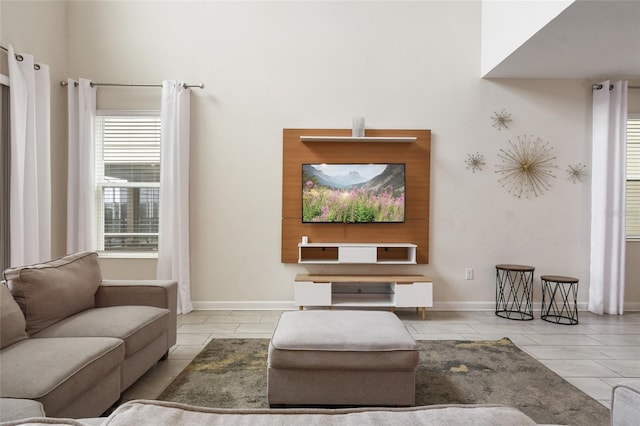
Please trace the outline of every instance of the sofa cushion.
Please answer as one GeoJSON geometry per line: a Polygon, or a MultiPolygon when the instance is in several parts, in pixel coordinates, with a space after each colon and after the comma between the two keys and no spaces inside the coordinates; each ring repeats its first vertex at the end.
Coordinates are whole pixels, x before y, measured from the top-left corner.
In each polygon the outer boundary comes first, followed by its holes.
{"type": "Polygon", "coordinates": [[[620,383],[614,386],[612,390],[612,408],[611,413],[612,425],[617,426],[637,426],[640,418],[640,380],[635,379],[620,383]]]}
{"type": "Polygon", "coordinates": [[[82,252],[39,264],[9,269],[5,271],[4,275],[13,296],[25,315],[27,326],[27,332],[31,335],[67,317],[95,306],[95,294],[102,280],[96,252],[82,252]]]}
{"type": "Polygon", "coordinates": [[[22,419],[33,417],[44,417],[45,413],[42,404],[37,401],[27,399],[9,398],[0,398],[0,422],[7,422],[22,419]]]}
{"type": "Polygon", "coordinates": [[[4,285],[0,283],[0,349],[27,338],[25,318],[20,308],[12,296],[8,288],[4,285]]]}
{"type": "Polygon", "coordinates": [[[285,312],[281,315],[272,338],[272,344],[276,349],[291,350],[355,351],[381,351],[416,350],[416,343],[399,318],[391,312],[377,311],[338,311],[313,310],[309,311],[295,311],[285,312]]]}
{"type": "Polygon", "coordinates": [[[145,306],[135,306],[119,306],[89,309],[67,318],[32,336],[34,338],[71,337],[111,337],[123,340],[126,348],[126,359],[167,331],[169,324],[169,310],[167,309],[145,306]]]}
{"type": "Polygon", "coordinates": [[[270,368],[305,369],[372,370],[378,369],[413,370],[417,365],[420,356],[415,341],[399,318],[394,313],[378,311],[291,311],[282,314],[271,339],[268,354],[268,364],[270,368]]]}
{"type": "Polygon", "coordinates": [[[124,345],[120,339],[110,338],[89,337],[85,338],[59,338],[27,339],[3,349],[0,359],[0,370],[2,374],[0,384],[0,396],[6,398],[20,398],[36,400],[43,404],[46,413],[56,413],[98,382],[114,369],[119,369],[124,359],[124,345]],[[27,368],[29,374],[24,374],[27,368]]]}
{"type": "Polygon", "coordinates": [[[496,405],[439,405],[404,408],[362,408],[340,409],[227,409],[198,407],[169,402],[140,400],[127,402],[114,411],[105,422],[103,426],[123,426],[145,424],[152,418],[155,424],[167,426],[190,425],[250,425],[254,426],[291,425],[321,426],[326,425],[343,426],[364,425],[446,425],[487,426],[503,425],[516,426],[535,426],[536,422],[515,408],[496,405]]]}

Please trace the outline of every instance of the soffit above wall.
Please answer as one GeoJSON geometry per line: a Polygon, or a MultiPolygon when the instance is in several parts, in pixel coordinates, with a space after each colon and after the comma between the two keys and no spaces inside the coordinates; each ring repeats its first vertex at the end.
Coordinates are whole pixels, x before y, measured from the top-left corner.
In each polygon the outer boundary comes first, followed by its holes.
{"type": "Polygon", "coordinates": [[[482,77],[487,78],[576,78],[595,79],[623,78],[632,79],[640,77],[640,1],[601,0],[597,1],[581,0],[573,3],[500,63],[482,77]]]}

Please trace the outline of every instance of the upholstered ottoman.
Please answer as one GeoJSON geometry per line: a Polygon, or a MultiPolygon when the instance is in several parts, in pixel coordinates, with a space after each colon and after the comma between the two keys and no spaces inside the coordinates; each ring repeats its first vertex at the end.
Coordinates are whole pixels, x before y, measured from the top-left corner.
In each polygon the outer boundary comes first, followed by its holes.
{"type": "Polygon", "coordinates": [[[282,313],[269,345],[267,390],[269,406],[295,405],[300,406],[409,406],[415,404],[415,371],[419,357],[416,343],[399,319],[392,312],[374,311],[352,311],[319,310],[315,311],[295,311],[282,313]]]}

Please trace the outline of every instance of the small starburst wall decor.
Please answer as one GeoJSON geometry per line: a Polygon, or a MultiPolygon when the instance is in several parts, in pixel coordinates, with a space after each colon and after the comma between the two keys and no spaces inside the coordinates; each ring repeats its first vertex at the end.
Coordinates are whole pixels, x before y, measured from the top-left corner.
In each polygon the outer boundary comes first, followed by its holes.
{"type": "Polygon", "coordinates": [[[502,160],[502,164],[496,165],[496,173],[503,175],[497,180],[509,193],[518,198],[525,196],[527,198],[540,196],[551,187],[551,180],[556,178],[553,171],[557,168],[554,162],[556,158],[553,153],[553,147],[548,143],[537,137],[526,135],[518,138],[518,143],[509,142],[509,146],[505,149],[500,149],[498,156],[502,160]]]}
{"type": "Polygon", "coordinates": [[[566,170],[568,178],[571,181],[575,184],[577,182],[581,182],[587,176],[586,165],[579,163],[572,165],[568,165],[568,168],[566,170]]]}
{"type": "Polygon", "coordinates": [[[477,171],[481,171],[485,165],[484,156],[481,154],[476,152],[475,154],[468,154],[466,161],[465,159],[466,168],[471,170],[474,174],[477,171]]]}
{"type": "Polygon", "coordinates": [[[501,112],[496,112],[490,117],[493,122],[492,126],[497,129],[500,130],[503,128],[507,129],[512,120],[511,118],[511,114],[507,112],[504,108],[501,112]]]}

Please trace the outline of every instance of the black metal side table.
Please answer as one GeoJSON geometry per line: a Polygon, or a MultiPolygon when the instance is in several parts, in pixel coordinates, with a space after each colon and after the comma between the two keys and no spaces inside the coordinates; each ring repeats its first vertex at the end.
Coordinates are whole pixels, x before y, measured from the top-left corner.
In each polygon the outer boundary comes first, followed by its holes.
{"type": "Polygon", "coordinates": [[[576,278],[563,276],[541,275],[542,289],[542,299],[541,318],[546,321],[558,324],[571,325],[578,324],[577,294],[579,280],[576,278]]]}
{"type": "Polygon", "coordinates": [[[512,320],[533,320],[532,298],[533,278],[535,268],[531,266],[504,264],[496,265],[496,304],[495,315],[512,320]]]}

